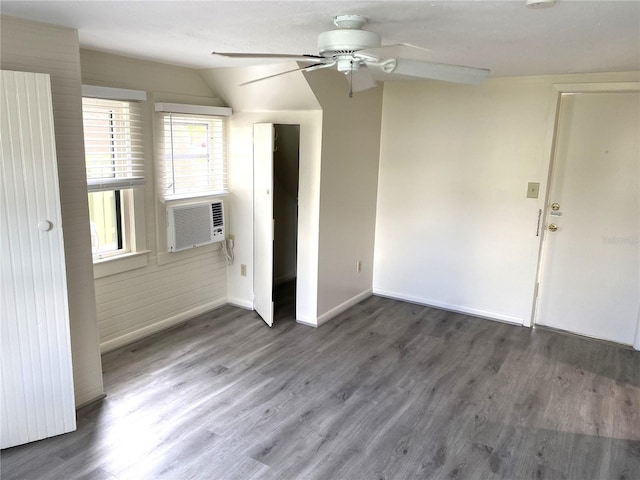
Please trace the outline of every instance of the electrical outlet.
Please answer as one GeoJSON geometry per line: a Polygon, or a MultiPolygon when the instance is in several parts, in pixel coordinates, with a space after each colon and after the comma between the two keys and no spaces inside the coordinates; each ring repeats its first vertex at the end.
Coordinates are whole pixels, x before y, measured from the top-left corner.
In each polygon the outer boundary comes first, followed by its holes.
{"type": "Polygon", "coordinates": [[[246,277],[247,275],[247,268],[246,264],[241,264],[240,267],[240,272],[241,276],[246,277]]]}
{"type": "Polygon", "coordinates": [[[228,237],[228,239],[232,241],[233,243],[235,240],[235,235],[233,234],[229,234],[228,237]]]}
{"type": "Polygon", "coordinates": [[[358,260],[356,264],[356,269],[357,273],[361,273],[362,269],[362,261],[360,260],[358,260]]]}

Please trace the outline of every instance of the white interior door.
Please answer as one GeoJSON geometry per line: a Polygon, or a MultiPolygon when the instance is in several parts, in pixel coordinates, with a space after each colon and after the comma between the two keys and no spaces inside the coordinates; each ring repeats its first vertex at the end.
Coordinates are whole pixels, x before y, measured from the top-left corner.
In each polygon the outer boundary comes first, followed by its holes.
{"type": "Polygon", "coordinates": [[[1,449],[76,430],[65,265],[49,76],[44,74],[2,71],[0,94],[1,205],[0,240],[2,245],[0,319],[1,353],[1,449]]]}
{"type": "Polygon", "coordinates": [[[640,92],[613,92],[606,93],[562,94],[559,122],[547,215],[536,323],[588,336],[633,345],[637,327],[640,295],[640,92]]]}
{"type": "Polygon", "coordinates": [[[273,297],[273,251],[274,229],[273,202],[273,162],[274,124],[255,124],[253,133],[254,149],[254,284],[254,308],[269,326],[273,325],[274,306],[273,297]]]}

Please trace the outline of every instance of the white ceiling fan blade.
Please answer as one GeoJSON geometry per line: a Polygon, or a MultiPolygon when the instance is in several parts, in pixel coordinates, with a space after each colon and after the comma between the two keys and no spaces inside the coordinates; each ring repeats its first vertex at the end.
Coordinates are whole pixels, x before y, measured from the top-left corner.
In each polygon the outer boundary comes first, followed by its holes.
{"type": "Polygon", "coordinates": [[[246,53],[224,52],[212,52],[212,54],[229,58],[240,59],[254,59],[258,60],[263,59],[270,59],[268,60],[281,59],[290,61],[313,62],[326,58],[322,56],[311,54],[288,54],[266,53],[246,53]]]}
{"type": "Polygon", "coordinates": [[[303,72],[309,72],[317,70],[326,68],[330,68],[336,65],[336,61],[330,61],[327,63],[319,63],[305,67],[302,68],[303,72]]]}
{"type": "Polygon", "coordinates": [[[355,53],[355,56],[364,59],[371,57],[381,60],[392,58],[402,58],[424,60],[429,60],[433,54],[431,50],[421,47],[403,43],[404,44],[396,44],[360,50],[355,53]]]}
{"type": "Polygon", "coordinates": [[[468,84],[480,84],[486,79],[490,72],[488,69],[484,69],[462,66],[445,64],[401,58],[396,60],[396,67],[388,73],[420,78],[440,80],[450,82],[468,84]]]}
{"type": "Polygon", "coordinates": [[[336,62],[332,62],[328,63],[320,63],[288,70],[267,76],[245,82],[240,84],[240,86],[243,86],[258,82],[290,73],[298,71],[308,72],[324,68],[328,68],[333,66],[336,62]]]}
{"type": "Polygon", "coordinates": [[[359,66],[361,67],[357,70],[347,75],[347,79],[351,82],[351,88],[352,92],[361,92],[375,87],[379,84],[373,77],[370,71],[364,66],[359,66]],[[352,77],[349,79],[349,75],[352,77]]]}

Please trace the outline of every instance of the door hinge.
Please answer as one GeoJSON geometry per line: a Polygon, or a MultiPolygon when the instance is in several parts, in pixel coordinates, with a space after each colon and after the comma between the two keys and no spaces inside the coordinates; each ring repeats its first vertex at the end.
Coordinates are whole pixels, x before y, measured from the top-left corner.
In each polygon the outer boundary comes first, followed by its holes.
{"type": "Polygon", "coordinates": [[[537,282],[535,287],[534,298],[537,298],[538,297],[539,289],[539,284],[540,286],[539,282],[537,282]]]}

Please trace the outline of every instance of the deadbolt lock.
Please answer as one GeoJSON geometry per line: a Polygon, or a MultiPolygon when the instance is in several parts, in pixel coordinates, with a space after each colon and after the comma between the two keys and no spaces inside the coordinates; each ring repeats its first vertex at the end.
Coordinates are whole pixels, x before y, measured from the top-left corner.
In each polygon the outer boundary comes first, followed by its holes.
{"type": "Polygon", "coordinates": [[[560,205],[558,203],[554,203],[551,205],[551,209],[554,211],[558,211],[560,209],[560,205]]]}
{"type": "Polygon", "coordinates": [[[552,223],[548,225],[548,230],[552,232],[558,231],[557,230],[558,228],[556,224],[552,223]]]}

